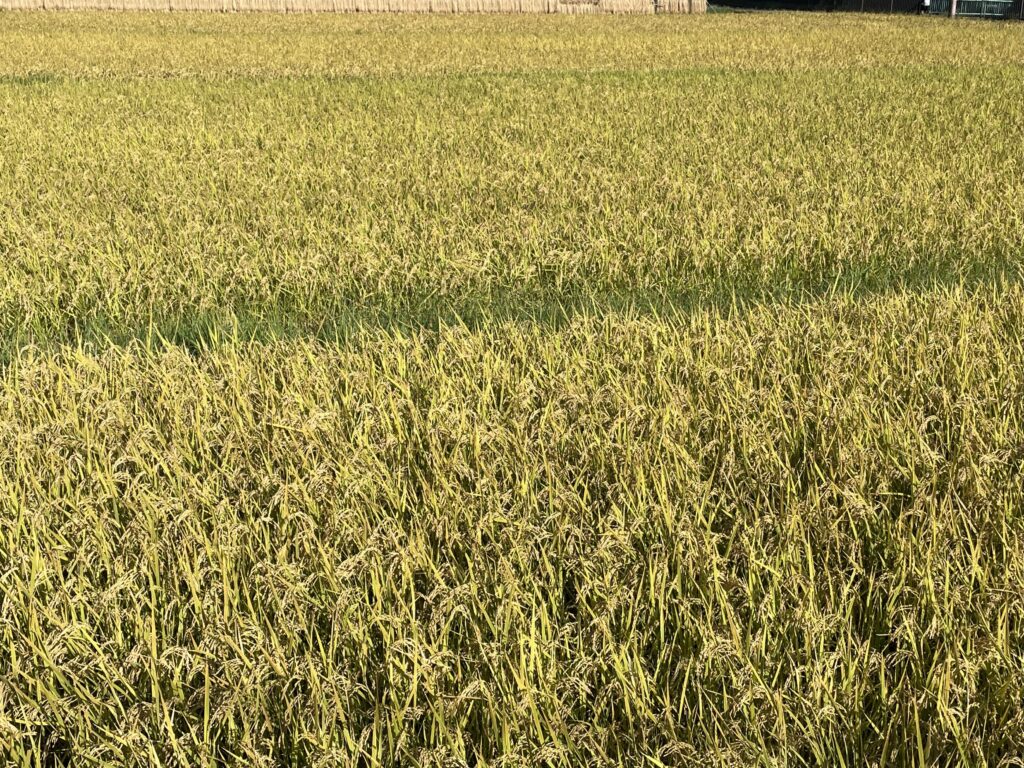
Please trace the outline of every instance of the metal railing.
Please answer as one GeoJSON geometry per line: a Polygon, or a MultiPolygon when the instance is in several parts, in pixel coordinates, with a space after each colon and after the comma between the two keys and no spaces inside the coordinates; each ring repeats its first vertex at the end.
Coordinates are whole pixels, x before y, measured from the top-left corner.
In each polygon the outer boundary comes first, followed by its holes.
{"type": "MultiPolygon", "coordinates": [[[[955,15],[960,16],[992,18],[1010,18],[1018,8],[1018,3],[1013,0],[957,0],[955,15]]],[[[943,15],[950,15],[952,0],[932,0],[929,8],[930,14],[943,15]]]]}

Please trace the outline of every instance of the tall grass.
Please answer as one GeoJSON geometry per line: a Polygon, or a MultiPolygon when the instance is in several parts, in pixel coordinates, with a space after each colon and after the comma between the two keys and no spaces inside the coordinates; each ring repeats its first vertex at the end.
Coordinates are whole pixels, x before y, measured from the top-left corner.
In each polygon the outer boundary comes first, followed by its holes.
{"type": "Polygon", "coordinates": [[[1024,333],[1021,37],[1016,26],[783,14],[685,19],[309,19],[3,14],[0,35],[0,759],[15,766],[1018,765],[1024,742],[1024,479],[1024,333]]]}

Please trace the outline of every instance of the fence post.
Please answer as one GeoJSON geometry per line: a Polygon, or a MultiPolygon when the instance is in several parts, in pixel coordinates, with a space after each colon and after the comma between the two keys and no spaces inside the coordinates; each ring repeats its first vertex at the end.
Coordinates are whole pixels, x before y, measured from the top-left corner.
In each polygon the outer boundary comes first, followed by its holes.
{"type": "Polygon", "coordinates": [[[951,18],[956,16],[957,6],[957,0],[951,0],[950,11],[950,16],[951,18]]]}

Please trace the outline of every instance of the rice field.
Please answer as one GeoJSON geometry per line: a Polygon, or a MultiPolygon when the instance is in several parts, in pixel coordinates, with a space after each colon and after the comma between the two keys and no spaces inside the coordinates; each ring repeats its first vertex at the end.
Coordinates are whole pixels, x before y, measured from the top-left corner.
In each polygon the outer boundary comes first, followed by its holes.
{"type": "Polygon", "coordinates": [[[942,19],[774,13],[686,16],[321,16],[0,12],[0,764],[16,766],[1016,766],[1024,748],[1024,26],[942,19]]]}

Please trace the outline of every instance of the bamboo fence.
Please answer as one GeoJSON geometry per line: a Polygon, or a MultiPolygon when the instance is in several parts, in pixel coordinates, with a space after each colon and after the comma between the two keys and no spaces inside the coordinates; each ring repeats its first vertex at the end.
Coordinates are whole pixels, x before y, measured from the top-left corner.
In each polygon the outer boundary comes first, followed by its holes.
{"type": "Polygon", "coordinates": [[[273,12],[405,12],[436,13],[556,13],[579,14],[618,13],[623,14],[680,13],[702,13],[706,11],[707,0],[656,0],[634,0],[0,0],[0,10],[160,10],[164,11],[273,12]]]}

